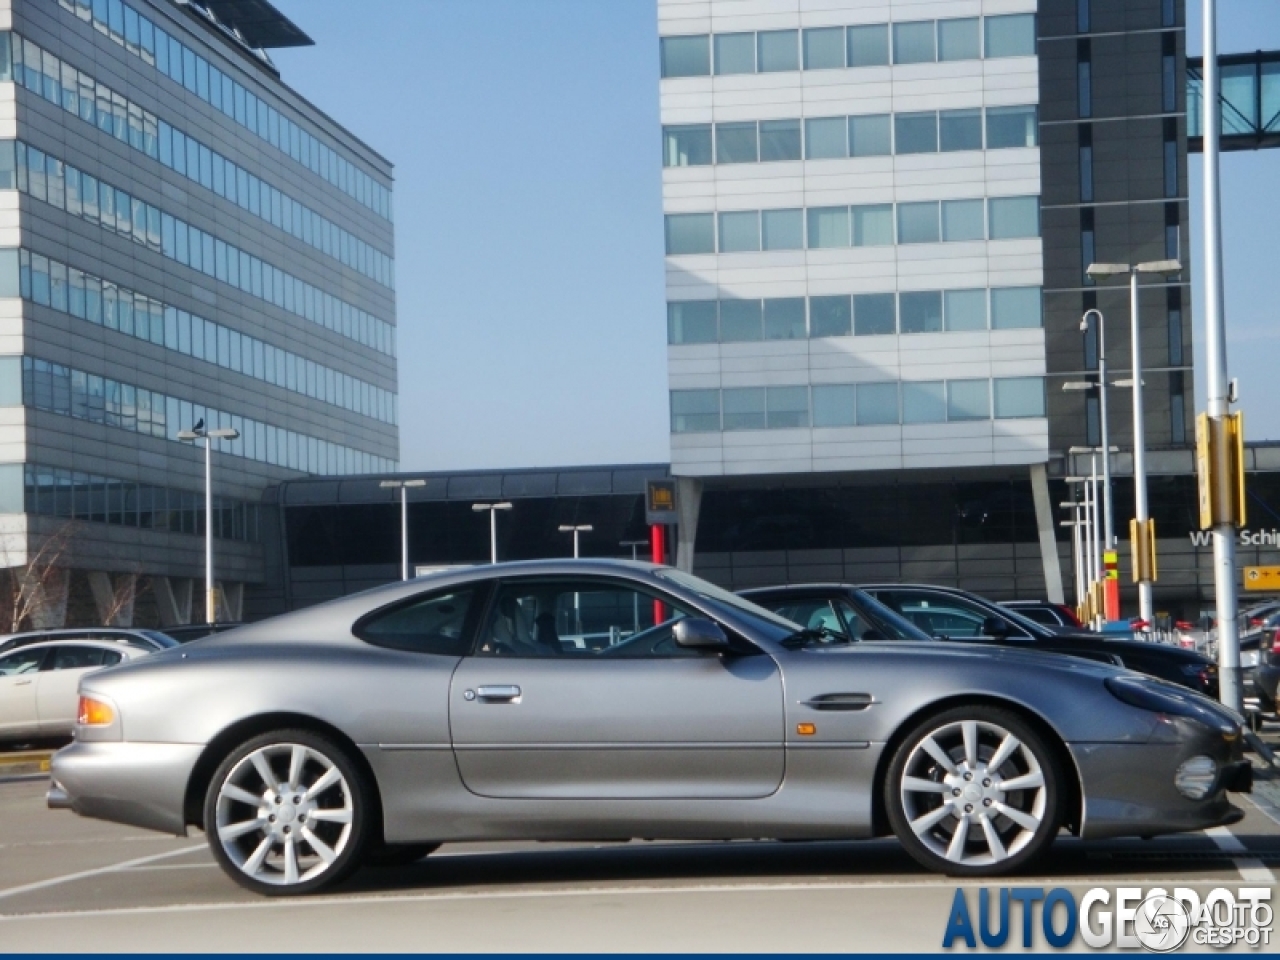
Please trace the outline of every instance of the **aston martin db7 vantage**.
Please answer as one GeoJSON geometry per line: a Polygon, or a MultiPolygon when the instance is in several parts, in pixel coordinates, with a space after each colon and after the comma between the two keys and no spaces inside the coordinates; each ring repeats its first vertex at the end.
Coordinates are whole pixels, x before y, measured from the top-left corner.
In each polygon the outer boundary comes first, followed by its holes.
{"type": "Polygon", "coordinates": [[[852,839],[895,834],[912,857],[933,870],[959,876],[990,876],[1023,869],[1064,829],[1087,839],[1196,830],[1240,819],[1227,791],[1250,789],[1250,768],[1241,751],[1241,718],[1191,691],[1106,664],[1052,655],[928,642],[842,643],[678,570],[628,561],[529,561],[451,570],[373,590],[203,639],[83,678],[75,742],[54,756],[49,806],[178,835],[201,826],[218,863],[236,882],[262,894],[304,893],[338,881],[361,864],[412,861],[448,841],[623,839],[852,839]]]}

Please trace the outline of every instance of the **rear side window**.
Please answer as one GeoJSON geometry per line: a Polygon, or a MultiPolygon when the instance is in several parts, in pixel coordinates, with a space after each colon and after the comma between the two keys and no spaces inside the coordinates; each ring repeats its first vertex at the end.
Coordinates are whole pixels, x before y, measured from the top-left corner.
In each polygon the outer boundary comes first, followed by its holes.
{"type": "Polygon", "coordinates": [[[425,595],[373,616],[357,627],[357,636],[372,645],[413,652],[455,657],[469,653],[470,638],[466,629],[476,591],[470,588],[425,595]]]}
{"type": "Polygon", "coordinates": [[[53,670],[83,669],[115,665],[120,662],[122,655],[118,652],[95,647],[69,646],[61,646],[56,649],[53,670]]]}

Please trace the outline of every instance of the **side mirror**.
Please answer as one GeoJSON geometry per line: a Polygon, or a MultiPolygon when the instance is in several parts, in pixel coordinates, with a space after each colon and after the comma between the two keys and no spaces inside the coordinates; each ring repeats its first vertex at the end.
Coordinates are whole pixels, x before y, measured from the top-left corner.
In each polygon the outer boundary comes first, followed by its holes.
{"type": "Polygon", "coordinates": [[[674,641],[680,647],[711,652],[727,652],[730,647],[728,638],[720,626],[709,619],[692,617],[679,620],[673,628],[674,641]]]}
{"type": "Polygon", "coordinates": [[[883,642],[887,641],[887,637],[877,629],[869,629],[864,631],[859,639],[862,642],[883,642]]]}
{"type": "Polygon", "coordinates": [[[997,638],[1004,638],[1010,636],[1010,630],[1008,624],[1000,618],[996,617],[986,617],[982,623],[982,634],[986,636],[997,638]]]}

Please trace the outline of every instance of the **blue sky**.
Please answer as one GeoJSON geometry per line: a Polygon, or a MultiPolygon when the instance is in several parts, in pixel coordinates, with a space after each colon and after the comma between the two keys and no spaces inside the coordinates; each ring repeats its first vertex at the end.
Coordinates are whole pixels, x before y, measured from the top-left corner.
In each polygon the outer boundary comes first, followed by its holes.
{"type": "MultiPolygon", "coordinates": [[[[361,0],[275,0],[318,44],[273,55],[287,82],[395,163],[402,466],[422,470],[666,461],[668,452],[655,0],[361,0]]],[[[1280,404],[1272,402],[1268,385],[1280,363],[1280,334],[1274,290],[1280,220],[1280,151],[1227,155],[1222,163],[1229,359],[1232,375],[1239,377],[1249,440],[1280,439],[1280,404]]],[[[1223,0],[1219,33],[1222,52],[1280,47],[1280,6],[1273,0],[1223,0]]],[[[1200,224],[1199,159],[1192,160],[1193,235],[1200,224]]],[[[1196,301],[1197,357],[1202,356],[1202,314],[1196,301]]],[[[1189,32],[1189,49],[1199,52],[1198,21],[1189,32]]]]}

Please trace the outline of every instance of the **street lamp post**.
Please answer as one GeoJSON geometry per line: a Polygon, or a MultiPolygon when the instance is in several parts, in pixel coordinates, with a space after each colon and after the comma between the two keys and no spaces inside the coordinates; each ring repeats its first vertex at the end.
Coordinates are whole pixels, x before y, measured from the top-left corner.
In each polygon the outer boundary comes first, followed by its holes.
{"type": "Polygon", "coordinates": [[[560,525],[558,528],[559,532],[571,532],[573,536],[573,558],[579,559],[579,537],[580,533],[593,531],[593,526],[589,524],[583,525],[560,525]]]}
{"type": "Polygon", "coordinates": [[[490,517],[491,564],[498,563],[496,515],[498,511],[507,511],[512,509],[512,504],[508,502],[500,502],[498,503],[477,503],[472,505],[473,511],[480,512],[489,511],[490,517]]]}
{"type": "Polygon", "coordinates": [[[425,480],[421,479],[413,480],[385,480],[380,482],[380,488],[400,490],[401,515],[401,568],[402,580],[409,580],[409,546],[407,514],[407,488],[419,488],[425,486],[425,480]]]}
{"type": "Polygon", "coordinates": [[[1060,503],[1060,508],[1072,510],[1072,519],[1068,521],[1061,521],[1059,526],[1068,526],[1072,528],[1072,551],[1075,581],[1074,579],[1076,603],[1079,607],[1083,601],[1086,582],[1083,553],[1082,528],[1085,525],[1081,515],[1084,504],[1078,500],[1060,503]]]}
{"type": "MultiPolygon", "coordinates": [[[[1146,538],[1149,514],[1146,467],[1145,426],[1142,395],[1141,342],[1138,282],[1139,274],[1147,273],[1165,276],[1181,273],[1182,267],[1180,261],[1166,259],[1135,264],[1093,263],[1087,269],[1088,276],[1097,277],[1128,275],[1130,284],[1130,296],[1134,447],[1133,461],[1136,520],[1140,537],[1146,538]]],[[[1149,625],[1154,623],[1152,580],[1144,578],[1138,581],[1140,618],[1149,625]]]]}
{"type": "Polygon", "coordinates": [[[213,556],[213,537],[214,533],[211,460],[212,441],[218,439],[236,439],[241,435],[233,428],[207,429],[202,418],[189,430],[180,431],[177,435],[177,439],[188,442],[205,439],[205,502],[206,524],[205,569],[206,623],[211,624],[216,623],[216,597],[214,591],[213,556]]]}
{"type": "Polygon", "coordinates": [[[1112,549],[1115,545],[1110,454],[1107,391],[1108,386],[1105,345],[1105,327],[1103,314],[1098,309],[1090,309],[1083,315],[1080,325],[1081,332],[1088,332],[1090,318],[1095,316],[1098,335],[1098,381],[1096,385],[1092,383],[1064,383],[1064,390],[1092,389],[1096,386],[1099,393],[1100,440],[1104,451],[1102,465],[1103,503],[1103,532],[1105,549],[1112,549]]]}

